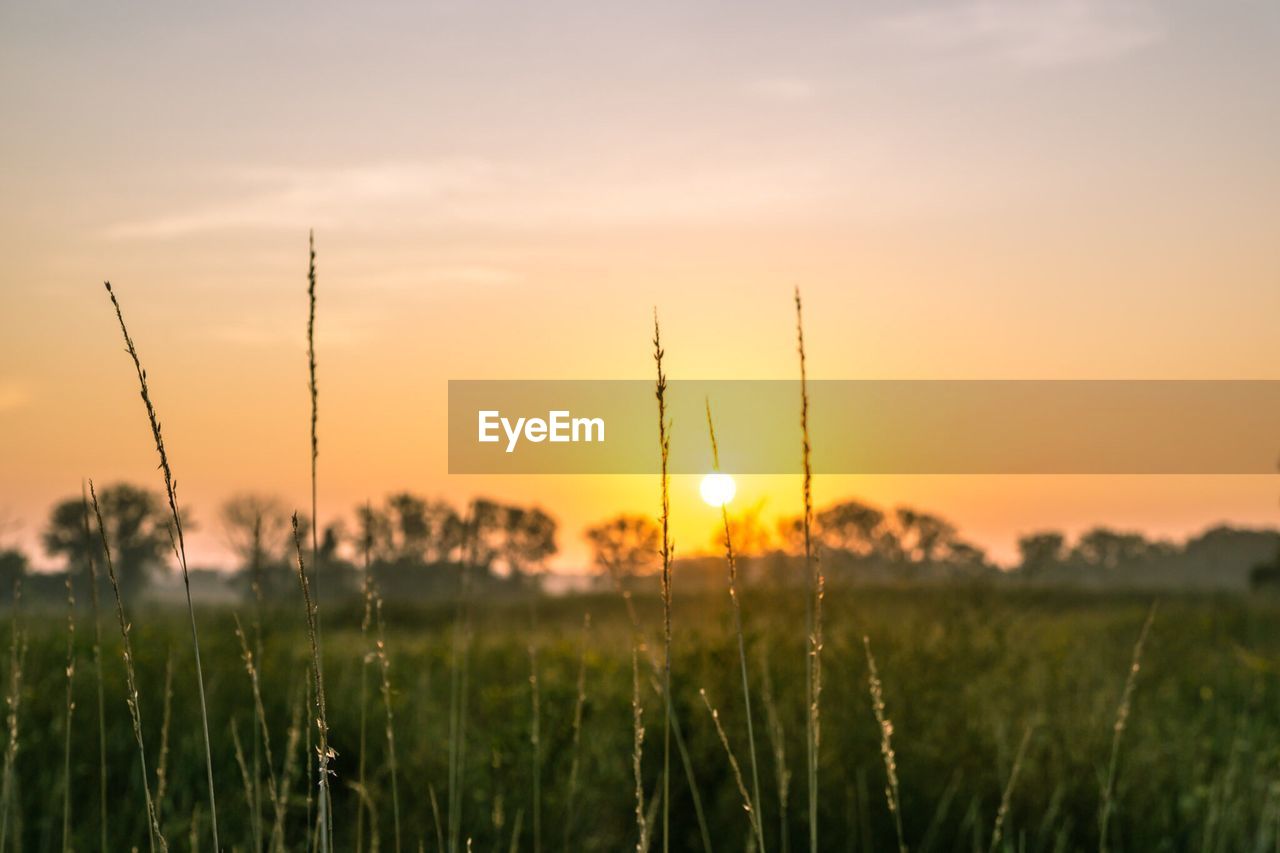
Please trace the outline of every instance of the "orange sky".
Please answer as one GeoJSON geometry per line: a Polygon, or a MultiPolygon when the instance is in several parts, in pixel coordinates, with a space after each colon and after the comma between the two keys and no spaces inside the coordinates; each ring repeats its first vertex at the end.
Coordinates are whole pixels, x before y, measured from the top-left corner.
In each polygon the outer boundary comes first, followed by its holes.
{"type": "MultiPolygon", "coordinates": [[[[212,9],[6,7],[0,14],[0,324],[0,519],[0,540],[32,543],[53,500],[78,491],[81,476],[160,485],[141,405],[100,281],[114,281],[150,375],[182,493],[204,525],[193,541],[203,562],[224,560],[215,505],[248,486],[303,503],[308,495],[305,293],[306,229],[316,227],[320,255],[321,505],[325,518],[399,488],[462,499],[477,492],[545,505],[563,522],[561,568],[582,564],[581,526],[616,510],[656,511],[656,483],[640,478],[448,477],[443,439],[448,378],[648,378],[651,308],[661,310],[672,378],[788,378],[795,372],[789,289],[799,283],[807,299],[811,375],[828,378],[1267,378],[1276,376],[1280,212],[1279,13],[1272,4],[966,0],[943,4],[816,4],[802,11],[723,3],[404,5],[342,10],[232,4],[212,9]]],[[[1101,522],[1178,534],[1220,520],[1271,523],[1280,486],[1270,478],[823,477],[814,485],[819,502],[854,494],[879,503],[909,502],[942,512],[1003,558],[1020,530],[1101,522]]],[[[686,552],[707,542],[714,517],[682,477],[675,486],[676,534],[686,552]]],[[[742,482],[741,503],[767,498],[769,513],[795,512],[800,484],[787,477],[742,482]]]]}

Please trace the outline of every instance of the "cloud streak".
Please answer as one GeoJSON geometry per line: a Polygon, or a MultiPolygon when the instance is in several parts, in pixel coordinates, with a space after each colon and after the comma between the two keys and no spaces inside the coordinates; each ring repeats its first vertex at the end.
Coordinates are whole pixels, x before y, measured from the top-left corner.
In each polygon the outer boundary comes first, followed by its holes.
{"type": "Polygon", "coordinates": [[[923,51],[984,57],[1027,67],[1053,67],[1109,60],[1136,52],[1165,38],[1165,25],[1153,7],[1138,0],[972,0],[889,16],[880,22],[880,29],[901,43],[923,51]]]}
{"type": "MultiPolygon", "coordinates": [[[[587,173],[576,163],[572,170],[523,167],[476,160],[361,165],[324,170],[253,169],[233,174],[232,199],[193,205],[190,209],[114,224],[105,231],[110,239],[167,239],[224,230],[293,230],[308,226],[368,231],[406,225],[411,227],[456,225],[526,229],[532,227],[587,227],[617,224],[718,222],[794,211],[830,196],[830,180],[819,166],[803,162],[740,165],[690,164],[678,173],[662,168],[613,174],[605,164],[587,173]]],[[[487,271],[471,271],[460,277],[492,279],[487,271]]]]}

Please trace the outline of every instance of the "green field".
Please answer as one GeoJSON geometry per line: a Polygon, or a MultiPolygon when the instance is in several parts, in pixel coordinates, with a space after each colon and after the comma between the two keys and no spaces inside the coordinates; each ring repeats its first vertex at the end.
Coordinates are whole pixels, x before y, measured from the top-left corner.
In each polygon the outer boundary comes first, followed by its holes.
{"type": "MultiPolygon", "coordinates": [[[[896,850],[862,636],[868,635],[876,656],[897,761],[905,842],[911,850],[985,849],[1025,726],[1034,725],[1004,827],[1008,850],[1097,849],[1100,804],[1121,696],[1149,596],[933,586],[829,591],[826,600],[819,789],[822,850],[896,850]]],[[[617,595],[472,606],[469,650],[454,667],[454,607],[386,609],[386,639],[397,755],[401,849],[437,849],[434,791],[446,846],[454,808],[460,845],[480,850],[622,850],[636,847],[630,623],[617,595]],[[579,770],[572,795],[573,729],[584,614],[589,612],[579,770]],[[451,696],[459,700],[460,783],[449,799],[451,696]],[[536,654],[540,760],[532,745],[531,646],[536,654]]],[[[1111,850],[1272,850],[1280,839],[1280,696],[1274,667],[1280,655],[1280,607],[1242,598],[1164,597],[1148,640],[1119,754],[1111,850]]],[[[751,828],[722,746],[698,691],[705,687],[750,785],[736,642],[725,596],[679,597],[674,610],[673,696],[710,839],[717,850],[749,849],[751,828]]],[[[361,607],[356,603],[321,610],[331,741],[336,750],[333,823],[336,849],[355,850],[357,821],[364,820],[363,849],[395,849],[395,824],[380,667],[360,629],[361,607]],[[358,819],[362,673],[365,681],[366,815],[358,819]]],[[[744,599],[767,848],[807,850],[802,594],[797,590],[752,590],[744,599]],[[777,730],[791,781],[784,825],[778,785],[777,730]]],[[[172,849],[188,849],[194,820],[201,847],[211,847],[199,715],[186,616],[144,610],[133,615],[142,721],[152,781],[161,749],[166,658],[173,657],[172,716],[161,824],[172,849]]],[[[27,640],[8,831],[23,850],[60,850],[64,783],[65,623],[53,613],[23,615],[27,640]]],[[[229,611],[199,611],[223,848],[253,850],[256,825],[230,729],[235,722],[252,787],[255,720],[252,695],[229,611]]],[[[109,847],[148,849],[138,753],[127,713],[118,627],[104,612],[109,847]]],[[[88,608],[79,607],[70,815],[74,850],[100,846],[97,698],[88,608]]],[[[300,606],[263,618],[262,688],[277,780],[307,679],[308,645],[300,606]]],[[[671,850],[702,850],[702,832],[679,752],[672,749],[671,850]]],[[[642,652],[645,796],[660,790],[663,703],[642,652]]],[[[302,763],[308,735],[298,730],[287,810],[286,847],[307,850],[309,802],[302,763]]],[[[636,596],[651,651],[659,651],[659,602],[636,596]]],[[[263,845],[273,823],[259,744],[263,845]]],[[[653,850],[661,845],[660,810],[654,811],[653,850]]],[[[251,636],[252,610],[240,613],[251,636]]]]}

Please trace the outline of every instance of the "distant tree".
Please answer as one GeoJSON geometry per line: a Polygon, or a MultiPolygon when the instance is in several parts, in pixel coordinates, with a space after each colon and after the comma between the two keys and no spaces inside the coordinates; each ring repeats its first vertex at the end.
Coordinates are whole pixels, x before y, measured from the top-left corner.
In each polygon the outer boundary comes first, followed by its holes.
{"type": "Polygon", "coordinates": [[[622,514],[588,528],[584,534],[593,551],[593,561],[597,569],[619,583],[636,576],[652,573],[658,563],[660,536],[660,530],[656,522],[646,516],[622,514]]]}
{"type": "Polygon", "coordinates": [[[29,562],[26,554],[16,548],[0,549],[0,600],[10,600],[17,581],[26,576],[29,569],[29,562]]]}
{"type": "Polygon", "coordinates": [[[834,505],[817,513],[816,517],[817,531],[825,548],[841,550],[859,557],[892,556],[897,550],[894,531],[887,526],[885,514],[879,509],[855,500],[849,500],[834,505]]]}
{"type": "Polygon", "coordinates": [[[502,545],[502,532],[505,526],[507,507],[500,503],[487,498],[477,498],[472,502],[469,514],[463,521],[463,561],[470,566],[488,572],[499,555],[502,545]]]}
{"type": "Polygon", "coordinates": [[[389,495],[382,507],[361,507],[357,512],[362,536],[368,536],[372,558],[383,562],[424,563],[446,562],[459,558],[464,536],[464,523],[453,507],[442,501],[429,501],[408,491],[389,495]]]}
{"type": "Polygon", "coordinates": [[[1058,531],[1042,531],[1020,537],[1017,543],[1020,555],[1019,570],[1029,576],[1042,574],[1059,566],[1066,560],[1065,536],[1058,531]]]}
{"type": "Polygon", "coordinates": [[[962,541],[955,541],[950,544],[947,556],[947,563],[958,569],[984,569],[991,568],[985,551],[979,547],[970,543],[962,541]]]}
{"type": "MultiPolygon", "coordinates": [[[[172,548],[167,507],[155,493],[127,484],[116,484],[98,491],[98,498],[115,567],[122,589],[135,591],[146,585],[155,569],[164,567],[166,556],[172,548]]],[[[81,496],[75,496],[55,505],[43,537],[44,548],[50,556],[66,558],[69,569],[85,565],[91,548],[105,574],[102,552],[95,521],[91,526],[93,535],[86,542],[84,505],[81,496]]],[[[183,511],[184,527],[188,532],[194,528],[190,513],[183,511]]]]}
{"type": "Polygon", "coordinates": [[[898,545],[904,559],[913,562],[926,563],[944,560],[957,542],[957,531],[953,525],[937,516],[905,507],[895,509],[898,545]]]}
{"type": "Polygon", "coordinates": [[[255,494],[240,494],[229,499],[221,506],[220,519],[229,544],[246,567],[256,563],[281,562],[292,548],[291,513],[281,499],[275,497],[255,494]]]}
{"type": "Polygon", "coordinates": [[[552,517],[540,508],[507,507],[502,518],[502,531],[499,555],[506,567],[508,574],[514,577],[522,575],[539,566],[549,557],[558,552],[555,538],[557,523],[552,517]]]}
{"type": "Polygon", "coordinates": [[[275,497],[251,494],[240,494],[226,501],[221,508],[220,516],[225,535],[241,562],[241,568],[255,597],[275,598],[284,594],[290,585],[289,557],[294,548],[292,538],[290,513],[282,501],[275,497]]]}
{"type": "Polygon", "coordinates": [[[1088,567],[1111,570],[1138,563],[1150,555],[1151,544],[1141,534],[1115,531],[1100,526],[1085,532],[1071,552],[1072,559],[1088,567]]]}

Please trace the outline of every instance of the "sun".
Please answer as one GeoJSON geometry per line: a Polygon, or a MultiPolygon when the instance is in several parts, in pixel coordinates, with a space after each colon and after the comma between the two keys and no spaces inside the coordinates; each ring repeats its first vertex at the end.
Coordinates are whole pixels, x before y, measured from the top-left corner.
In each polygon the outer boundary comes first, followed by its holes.
{"type": "Polygon", "coordinates": [[[710,473],[703,478],[700,485],[700,493],[703,500],[708,504],[715,507],[721,507],[730,502],[736,493],[736,484],[730,475],[722,473],[710,473]]]}

